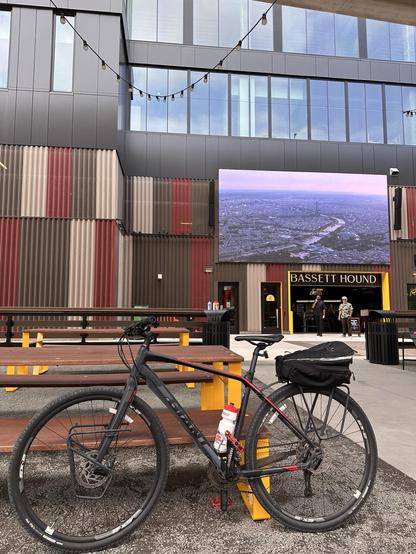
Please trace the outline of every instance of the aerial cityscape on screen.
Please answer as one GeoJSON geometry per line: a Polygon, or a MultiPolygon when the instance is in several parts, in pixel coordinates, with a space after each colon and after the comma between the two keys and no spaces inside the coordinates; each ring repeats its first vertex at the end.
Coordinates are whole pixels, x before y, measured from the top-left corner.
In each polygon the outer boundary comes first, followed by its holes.
{"type": "Polygon", "coordinates": [[[387,192],[386,176],[379,175],[331,174],[227,170],[220,170],[219,189],[219,261],[241,262],[361,264],[389,264],[387,192]]]}

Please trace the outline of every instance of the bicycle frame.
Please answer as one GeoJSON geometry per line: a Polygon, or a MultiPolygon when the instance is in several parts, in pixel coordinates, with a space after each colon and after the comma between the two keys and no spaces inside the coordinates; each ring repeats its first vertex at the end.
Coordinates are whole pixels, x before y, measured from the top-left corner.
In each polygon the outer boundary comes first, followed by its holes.
{"type": "MultiPolygon", "coordinates": [[[[198,447],[215,467],[220,474],[224,474],[224,455],[219,455],[203,433],[188,415],[176,398],[158,376],[156,372],[146,365],[147,362],[163,362],[184,365],[222,377],[240,381],[244,386],[244,392],[236,423],[234,435],[238,442],[240,439],[251,390],[263,401],[276,410],[277,416],[294,434],[298,438],[313,446],[313,443],[301,429],[288,419],[284,412],[269,399],[253,382],[254,374],[260,348],[255,348],[249,369],[245,376],[240,376],[215,369],[207,365],[194,363],[184,360],[151,352],[145,342],[140,348],[134,362],[131,374],[126,384],[123,395],[116,413],[107,428],[108,434],[103,438],[94,463],[101,463],[112,441],[113,432],[119,428],[129,405],[136,394],[138,377],[144,378],[150,389],[174,415],[198,447]]],[[[293,471],[305,470],[308,464],[299,464],[295,466],[270,467],[252,470],[240,469],[237,475],[252,478],[293,471]]],[[[232,464],[236,452],[232,445],[232,456],[228,460],[228,469],[232,464]]]]}

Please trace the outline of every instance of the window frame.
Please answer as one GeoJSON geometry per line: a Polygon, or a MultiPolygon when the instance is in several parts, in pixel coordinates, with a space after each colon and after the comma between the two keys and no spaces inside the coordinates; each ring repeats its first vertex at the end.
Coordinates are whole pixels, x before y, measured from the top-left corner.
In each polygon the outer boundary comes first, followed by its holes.
{"type": "Polygon", "coordinates": [[[2,6],[0,9],[0,13],[5,13],[9,14],[7,46],[7,63],[5,64],[6,72],[5,78],[5,82],[4,86],[0,83],[0,89],[3,90],[8,89],[9,82],[10,68],[10,49],[11,39],[12,17],[12,8],[8,9],[2,6]]]}
{"type": "MultiPolygon", "coordinates": [[[[60,28],[56,25],[63,25],[59,20],[62,13],[53,12],[54,17],[53,36],[52,68],[51,75],[51,92],[58,93],[66,94],[74,92],[74,79],[75,57],[75,32],[71,27],[73,36],[72,45],[72,56],[71,79],[71,86],[70,90],[63,90],[55,87],[56,64],[57,44],[57,29],[60,28]]],[[[63,12],[66,18],[70,18],[74,21],[70,21],[76,30],[76,14],[73,12],[67,13],[63,12]]],[[[64,25],[68,25],[67,21],[64,25]]]]}

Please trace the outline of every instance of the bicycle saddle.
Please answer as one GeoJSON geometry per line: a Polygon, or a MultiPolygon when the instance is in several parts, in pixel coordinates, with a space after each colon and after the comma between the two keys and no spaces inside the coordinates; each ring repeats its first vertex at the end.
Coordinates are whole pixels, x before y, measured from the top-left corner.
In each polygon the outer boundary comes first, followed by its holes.
{"type": "Polygon", "coordinates": [[[235,337],[235,341],[247,341],[253,344],[253,342],[267,343],[270,345],[281,341],[285,337],[279,333],[275,335],[240,335],[235,337]]]}

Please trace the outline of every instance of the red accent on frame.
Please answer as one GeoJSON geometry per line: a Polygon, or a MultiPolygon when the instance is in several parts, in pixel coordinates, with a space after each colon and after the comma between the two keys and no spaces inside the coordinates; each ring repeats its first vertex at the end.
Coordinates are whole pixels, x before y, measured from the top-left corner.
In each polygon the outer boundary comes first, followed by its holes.
{"type": "Polygon", "coordinates": [[[111,307],[116,306],[116,238],[117,228],[115,222],[111,221],[96,221],[96,228],[95,268],[94,293],[94,307],[111,307]]]}
{"type": "Polygon", "coordinates": [[[413,187],[406,187],[406,196],[407,210],[408,232],[408,238],[412,239],[416,238],[416,189],[413,187]]]}
{"type": "Polygon", "coordinates": [[[15,306],[17,302],[18,272],[19,249],[20,227],[20,220],[16,218],[5,218],[0,220],[0,306],[15,306]]]}
{"type": "Polygon", "coordinates": [[[190,291],[190,307],[195,308],[201,308],[205,309],[209,298],[212,273],[208,273],[205,271],[207,267],[212,267],[211,254],[211,241],[207,238],[191,238],[191,244],[190,269],[191,270],[190,291]]]}
{"type": "Polygon", "coordinates": [[[192,193],[191,195],[192,186],[191,179],[182,179],[174,178],[172,181],[172,234],[190,234],[192,231],[192,207],[191,203],[192,193]]]}
{"type": "Polygon", "coordinates": [[[60,148],[50,147],[48,151],[48,173],[47,186],[46,209],[46,217],[71,217],[71,199],[73,179],[72,166],[72,148],[60,148]]]}

